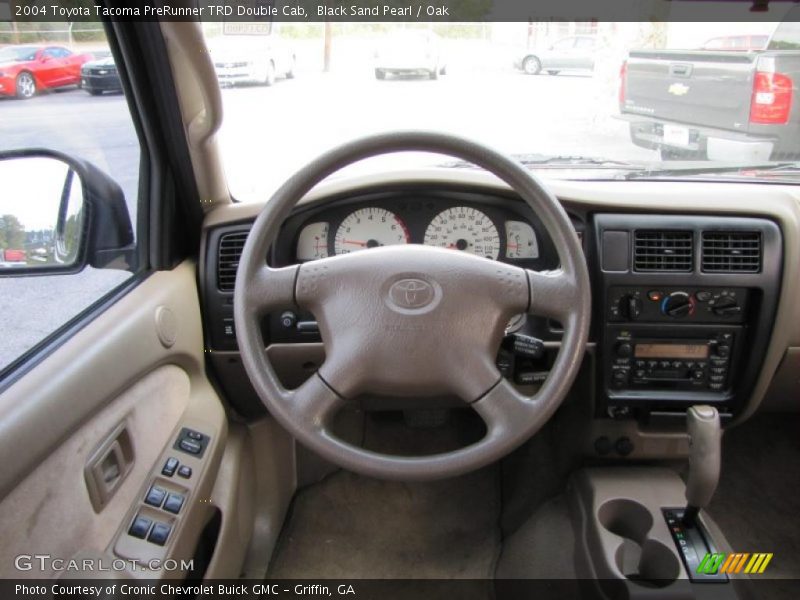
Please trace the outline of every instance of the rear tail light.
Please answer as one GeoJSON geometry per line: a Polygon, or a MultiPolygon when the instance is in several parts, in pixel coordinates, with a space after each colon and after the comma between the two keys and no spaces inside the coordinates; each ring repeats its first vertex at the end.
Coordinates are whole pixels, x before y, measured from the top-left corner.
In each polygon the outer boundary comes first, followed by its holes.
{"type": "Polygon", "coordinates": [[[750,122],[758,124],[784,124],[788,122],[790,112],[792,104],[792,80],[788,75],[761,71],[756,71],[754,78],[750,112],[750,122]]]}
{"type": "Polygon", "coordinates": [[[618,97],[619,101],[620,109],[624,108],[626,93],[626,88],[627,66],[627,61],[623,61],[620,68],[620,75],[619,93],[618,97]]]}

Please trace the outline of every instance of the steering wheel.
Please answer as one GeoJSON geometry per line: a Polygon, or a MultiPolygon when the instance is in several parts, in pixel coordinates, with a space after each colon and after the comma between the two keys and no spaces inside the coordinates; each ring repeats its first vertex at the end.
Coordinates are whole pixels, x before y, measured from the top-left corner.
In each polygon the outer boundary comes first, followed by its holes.
{"type": "Polygon", "coordinates": [[[292,176],[272,197],[254,223],[242,252],[235,285],[234,310],[236,336],[245,368],[265,407],[296,439],[332,463],[362,474],[388,479],[427,480],[452,476],[474,470],[501,458],[534,434],[551,417],[570,389],[584,355],[590,319],[590,288],[586,262],[572,224],[557,199],[523,166],[500,153],[467,139],[429,132],[399,132],[372,136],[343,145],[323,155],[292,176]],[[459,251],[414,244],[385,246],[281,268],[268,267],[265,260],[283,222],[297,202],[325,177],[361,159],[403,151],[435,152],[474,163],[505,181],[538,214],[557,250],[561,268],[545,272],[528,270],[459,251]],[[393,456],[359,448],[338,438],[331,431],[332,417],[341,406],[365,393],[402,397],[453,394],[472,407],[487,424],[483,439],[455,451],[420,457],[393,456]],[[545,382],[534,396],[523,395],[501,375],[494,362],[509,318],[521,312],[553,317],[565,326],[560,351],[545,382]],[[260,325],[263,314],[293,305],[312,312],[317,318],[327,357],[317,372],[295,390],[286,390],[280,383],[266,353],[260,325]]]}

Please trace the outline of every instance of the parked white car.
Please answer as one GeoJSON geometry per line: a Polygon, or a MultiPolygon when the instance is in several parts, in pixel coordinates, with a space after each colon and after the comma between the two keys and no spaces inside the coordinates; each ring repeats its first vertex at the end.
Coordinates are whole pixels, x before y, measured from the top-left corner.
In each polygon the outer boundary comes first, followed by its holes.
{"type": "Polygon", "coordinates": [[[515,61],[514,66],[529,75],[535,75],[545,71],[551,75],[555,75],[564,70],[590,70],[594,69],[595,54],[599,47],[598,38],[588,35],[579,35],[562,38],[546,48],[528,50],[520,54],[515,61]]]}
{"type": "Polygon", "coordinates": [[[278,77],[292,78],[295,76],[296,58],[293,50],[286,41],[276,36],[240,36],[224,35],[215,39],[210,51],[218,79],[221,85],[234,85],[243,83],[272,86],[278,77]]]}
{"type": "Polygon", "coordinates": [[[437,79],[446,72],[446,63],[442,50],[442,43],[438,35],[431,31],[425,30],[403,30],[387,36],[381,46],[376,50],[374,72],[377,79],[385,79],[388,74],[412,75],[417,74],[426,75],[431,79],[437,79]]]}

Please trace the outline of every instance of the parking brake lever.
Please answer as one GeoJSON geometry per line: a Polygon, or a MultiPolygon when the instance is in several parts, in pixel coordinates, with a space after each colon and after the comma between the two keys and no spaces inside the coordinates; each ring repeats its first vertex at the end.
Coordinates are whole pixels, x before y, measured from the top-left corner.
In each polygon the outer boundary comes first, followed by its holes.
{"type": "Polygon", "coordinates": [[[687,412],[687,426],[690,439],[689,460],[689,469],[686,488],[687,505],[682,520],[687,527],[694,526],[700,510],[708,506],[718,485],[721,460],[721,431],[718,410],[710,405],[691,406],[687,412]]]}

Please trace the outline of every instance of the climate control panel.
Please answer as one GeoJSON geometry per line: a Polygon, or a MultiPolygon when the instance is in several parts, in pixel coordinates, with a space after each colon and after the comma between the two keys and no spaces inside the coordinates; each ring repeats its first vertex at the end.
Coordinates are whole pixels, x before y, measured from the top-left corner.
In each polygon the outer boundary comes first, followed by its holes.
{"type": "Polygon", "coordinates": [[[685,322],[708,323],[742,323],[745,318],[748,300],[748,289],[729,287],[722,288],[706,287],[634,287],[620,286],[609,288],[607,298],[607,321],[612,322],[685,322]]]}

